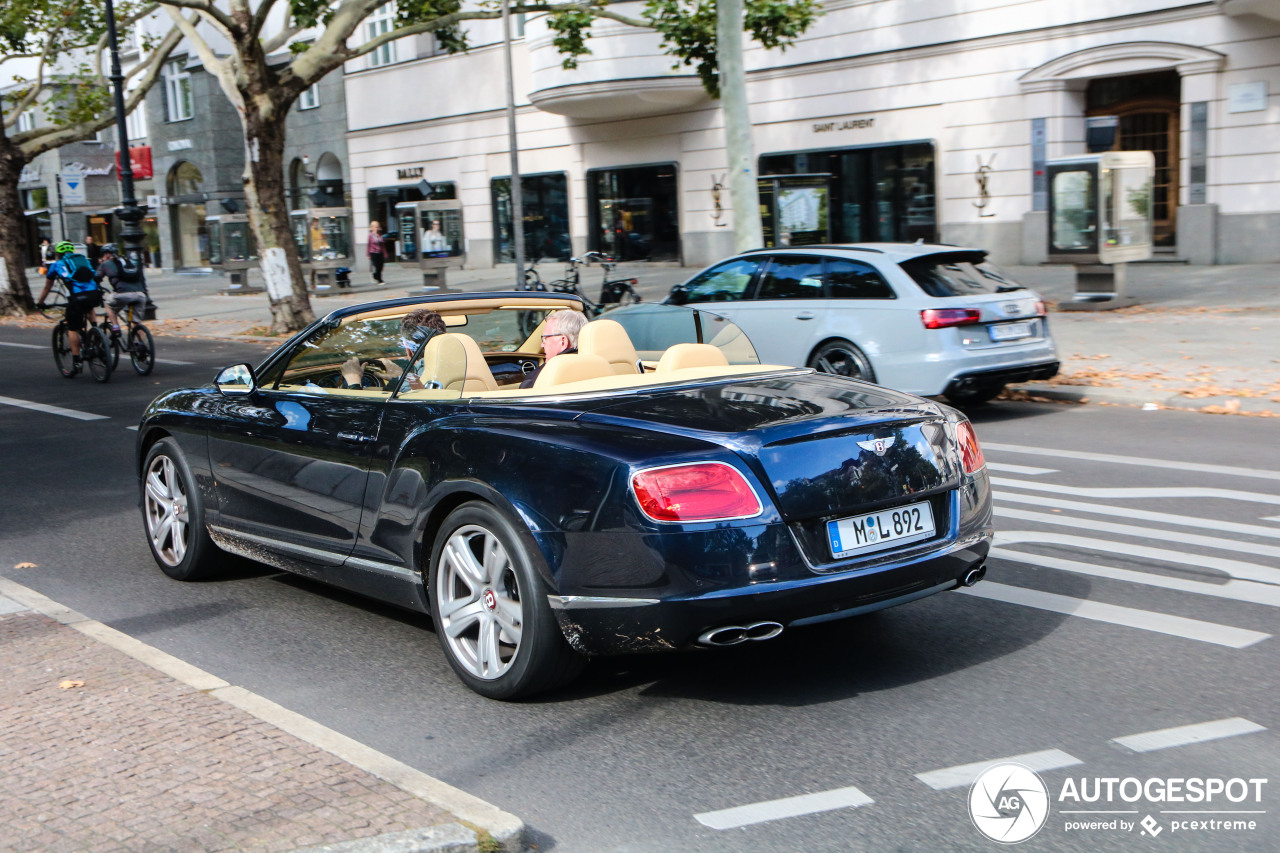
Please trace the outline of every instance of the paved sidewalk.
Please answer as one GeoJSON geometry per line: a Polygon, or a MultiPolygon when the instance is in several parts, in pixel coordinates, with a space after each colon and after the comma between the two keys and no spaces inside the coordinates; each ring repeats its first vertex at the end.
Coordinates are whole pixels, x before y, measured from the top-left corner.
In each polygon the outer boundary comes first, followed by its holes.
{"type": "Polygon", "coordinates": [[[258,697],[63,607],[9,580],[0,580],[0,712],[0,760],[5,768],[0,793],[0,851],[291,851],[302,848],[349,853],[459,853],[498,849],[494,835],[517,851],[523,828],[517,819],[258,697]],[[460,824],[458,811],[470,818],[471,828],[460,824]],[[493,830],[493,835],[478,836],[475,827],[493,830]]]}

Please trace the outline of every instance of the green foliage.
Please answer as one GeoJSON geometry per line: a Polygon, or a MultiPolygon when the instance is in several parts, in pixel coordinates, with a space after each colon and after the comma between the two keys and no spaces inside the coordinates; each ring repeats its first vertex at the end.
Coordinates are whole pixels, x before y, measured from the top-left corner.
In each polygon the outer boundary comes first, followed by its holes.
{"type": "Polygon", "coordinates": [[[91,69],[82,66],[75,75],[60,75],[51,85],[51,96],[46,107],[55,125],[63,126],[93,120],[113,108],[113,96],[111,88],[102,86],[99,80],[91,74],[91,69]]]}
{"type": "MultiPolygon", "coordinates": [[[[675,67],[693,66],[711,97],[719,98],[719,74],[716,50],[716,28],[717,12],[714,0],[647,0],[644,18],[662,35],[664,49],[679,60],[675,67]]],[[[787,48],[812,25],[820,12],[819,0],[745,0],[744,30],[757,42],[767,48],[787,48]]]]}
{"type": "Polygon", "coordinates": [[[590,34],[590,28],[595,18],[588,10],[573,10],[548,15],[547,26],[557,34],[552,43],[563,57],[562,66],[566,69],[575,69],[578,64],[578,57],[590,54],[590,50],[586,45],[586,39],[590,34]]]}
{"type": "Polygon", "coordinates": [[[304,28],[310,28],[320,25],[327,26],[333,17],[336,5],[329,0],[290,0],[289,11],[294,24],[304,28]]]}
{"type": "Polygon", "coordinates": [[[454,13],[461,10],[461,0],[397,0],[396,7],[396,27],[402,27],[429,22],[454,13]]]}

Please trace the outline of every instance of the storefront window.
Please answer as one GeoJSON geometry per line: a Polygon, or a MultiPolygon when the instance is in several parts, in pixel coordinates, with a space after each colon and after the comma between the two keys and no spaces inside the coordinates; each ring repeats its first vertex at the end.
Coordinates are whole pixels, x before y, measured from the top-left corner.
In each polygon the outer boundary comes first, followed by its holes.
{"type": "MultiPolygon", "coordinates": [[[[567,177],[562,173],[522,176],[521,181],[526,259],[530,264],[538,259],[566,260],[573,254],[569,231],[569,214],[567,196],[567,177]]],[[[496,237],[495,255],[499,262],[514,262],[511,231],[510,178],[499,178],[491,181],[496,237]]]]}
{"type": "Polygon", "coordinates": [[[676,166],[661,165],[594,171],[589,173],[589,201],[591,217],[591,248],[619,260],[680,260],[676,166]]]}

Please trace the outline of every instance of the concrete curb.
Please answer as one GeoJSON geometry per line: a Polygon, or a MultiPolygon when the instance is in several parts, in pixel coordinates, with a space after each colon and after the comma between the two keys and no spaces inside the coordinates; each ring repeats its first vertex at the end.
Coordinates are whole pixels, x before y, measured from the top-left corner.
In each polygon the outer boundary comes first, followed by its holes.
{"type": "Polygon", "coordinates": [[[478,849],[475,833],[460,824],[450,823],[437,826],[389,834],[347,842],[297,849],[291,853],[475,853],[478,849]]]}
{"type": "Polygon", "coordinates": [[[1231,414],[1269,416],[1280,416],[1280,405],[1264,397],[1255,398],[1227,396],[1191,398],[1178,394],[1171,395],[1162,391],[1094,386],[1077,386],[1042,384],[1021,384],[1009,386],[1009,390],[1057,402],[1081,404],[1096,403],[1176,410],[1204,414],[1231,414]]]}
{"type": "MultiPolygon", "coordinates": [[[[10,579],[0,577],[0,594],[72,628],[147,665],[184,684],[224,701],[417,797],[424,800],[487,832],[508,853],[524,851],[525,824],[518,817],[286,708],[86,616],[10,579]]],[[[480,850],[476,833],[458,824],[447,824],[464,830],[470,837],[471,847],[456,847],[456,833],[440,835],[440,847],[373,846],[381,843],[409,844],[405,839],[391,838],[426,832],[428,828],[349,842],[345,845],[313,848],[351,853],[452,853],[480,850]]]]}

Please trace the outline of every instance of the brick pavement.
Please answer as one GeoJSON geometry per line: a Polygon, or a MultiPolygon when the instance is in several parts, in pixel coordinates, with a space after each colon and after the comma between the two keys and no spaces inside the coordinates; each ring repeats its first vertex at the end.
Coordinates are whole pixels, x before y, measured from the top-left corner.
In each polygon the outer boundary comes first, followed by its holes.
{"type": "Polygon", "coordinates": [[[451,814],[233,706],[184,684],[39,612],[21,611],[0,616],[0,768],[0,851],[283,851],[441,824],[455,820],[451,814]],[[83,682],[83,686],[59,687],[62,682],[83,682]]]}

